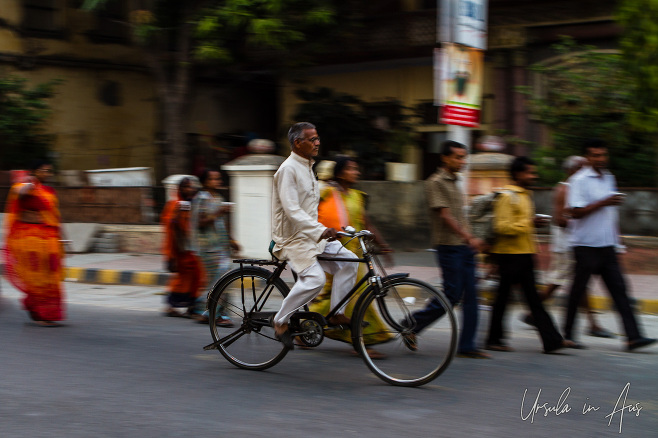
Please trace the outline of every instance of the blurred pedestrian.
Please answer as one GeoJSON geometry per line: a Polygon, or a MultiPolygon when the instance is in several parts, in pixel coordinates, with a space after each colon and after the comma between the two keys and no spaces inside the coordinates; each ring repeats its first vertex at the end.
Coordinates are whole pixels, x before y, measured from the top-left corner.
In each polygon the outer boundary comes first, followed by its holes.
{"type": "MultiPolygon", "coordinates": [[[[441,157],[441,167],[425,181],[425,190],[430,209],[430,215],[432,226],[432,241],[436,251],[437,261],[442,272],[444,293],[453,306],[462,300],[462,329],[457,352],[458,356],[468,358],[490,358],[490,355],[478,349],[476,345],[478,318],[478,308],[475,271],[475,255],[482,250],[484,242],[471,234],[464,212],[464,196],[458,184],[459,178],[457,174],[466,163],[467,151],[463,144],[453,141],[447,141],[442,144],[441,157]]],[[[446,309],[437,301],[432,301],[423,309],[412,314],[417,323],[412,337],[407,338],[407,344],[412,349],[417,348],[415,335],[445,314],[446,309]]]]}
{"type": "MultiPolygon", "coordinates": [[[[207,313],[205,309],[206,293],[231,266],[231,250],[239,251],[239,245],[229,236],[228,219],[232,208],[230,203],[226,202],[220,193],[222,186],[222,177],[219,171],[206,169],[201,174],[199,178],[202,187],[192,201],[192,237],[195,250],[202,262],[205,274],[206,281],[202,286],[202,291],[193,310],[193,318],[202,323],[208,323],[207,313]]],[[[216,324],[229,327],[233,325],[230,318],[221,311],[221,317],[216,324]]]]}
{"type": "Polygon", "coordinates": [[[5,274],[15,287],[24,292],[23,305],[36,324],[45,327],[55,327],[60,325],[57,321],[65,320],[65,313],[61,283],[64,275],[62,237],[58,198],[53,188],[45,184],[53,176],[53,165],[46,161],[39,161],[30,167],[31,174],[26,182],[13,185],[8,196],[5,220],[6,231],[5,264],[5,274]]]}
{"type": "MultiPolygon", "coordinates": [[[[374,233],[376,243],[380,251],[386,255],[390,255],[391,249],[369,220],[366,214],[367,195],[363,192],[352,188],[359,180],[360,173],[358,164],[354,158],[342,156],[336,159],[333,169],[333,178],[320,190],[320,201],[318,209],[318,220],[322,225],[339,230],[351,225],[358,231],[367,229],[374,233]]],[[[365,344],[369,346],[389,340],[393,335],[385,332],[383,323],[376,310],[371,306],[366,311],[364,318],[369,324],[363,331],[365,344]]],[[[327,274],[327,280],[323,290],[309,305],[310,310],[325,315],[329,313],[333,280],[332,274],[327,274]]],[[[326,332],[325,336],[337,340],[352,343],[350,330],[332,330],[326,332]]],[[[358,240],[344,237],[340,241],[346,248],[361,258],[362,252],[358,240]]],[[[357,292],[346,306],[344,312],[347,317],[351,318],[355,303],[361,292],[357,292]]],[[[383,359],[386,355],[368,347],[368,355],[373,359],[383,359]]],[[[358,277],[364,276],[366,268],[365,264],[360,264],[358,277]]]]}
{"type": "Polygon", "coordinates": [[[626,284],[617,256],[616,249],[619,243],[618,211],[617,207],[623,203],[624,195],[617,192],[616,179],[607,169],[609,157],[606,144],[600,140],[591,140],[585,143],[585,155],[589,164],[570,178],[570,187],[568,195],[568,204],[572,210],[573,224],[571,239],[575,257],[575,276],[570,292],[564,332],[566,339],[574,339],[574,325],[578,303],[582,300],[590,277],[594,274],[600,275],[608,290],[622,319],[627,337],[627,347],[628,351],[654,344],[656,339],[642,337],[627,294],[626,284]]]}
{"type": "Polygon", "coordinates": [[[516,283],[520,285],[543,344],[544,353],[550,353],[565,347],[576,347],[575,343],[565,341],[555,327],[551,318],[544,308],[536,290],[534,253],[536,253],[535,236],[535,227],[548,225],[548,220],[535,215],[534,204],[529,189],[538,178],[534,161],[526,157],[517,157],[511,162],[510,171],[512,184],[505,186],[494,203],[494,228],[496,238],[491,250],[499,268],[499,284],[491,315],[490,328],[486,346],[488,350],[508,352],[514,349],[505,343],[506,334],[503,326],[503,322],[512,286],[516,283]]]}
{"type": "MultiPolygon", "coordinates": [[[[571,246],[569,242],[570,236],[570,219],[571,213],[567,203],[567,196],[569,184],[566,180],[582,168],[587,162],[586,158],[579,156],[571,156],[564,160],[563,167],[566,176],[565,180],[560,182],[555,186],[553,196],[553,223],[551,223],[551,254],[549,270],[546,275],[545,286],[539,294],[542,302],[550,298],[556,290],[573,280],[575,263],[571,246]]],[[[588,294],[586,290],[580,305],[585,310],[590,325],[589,334],[596,337],[607,338],[614,337],[611,333],[599,325],[589,304],[588,294]]],[[[530,325],[535,325],[529,312],[522,316],[522,320],[530,325]]]]}
{"type": "Polygon", "coordinates": [[[191,226],[191,202],[196,192],[191,178],[183,177],[179,184],[177,199],[172,200],[167,203],[162,214],[162,223],[166,231],[164,253],[169,271],[175,273],[170,281],[165,316],[178,317],[191,317],[194,304],[200,292],[200,288],[204,283],[204,273],[201,261],[193,250],[191,226]],[[186,312],[180,313],[176,308],[186,308],[186,312]]]}

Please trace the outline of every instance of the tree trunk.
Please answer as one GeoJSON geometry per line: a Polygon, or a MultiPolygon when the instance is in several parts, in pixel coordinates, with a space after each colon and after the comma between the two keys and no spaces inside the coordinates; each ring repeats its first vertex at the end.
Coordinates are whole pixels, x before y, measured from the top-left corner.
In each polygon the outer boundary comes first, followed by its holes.
{"type": "Polygon", "coordinates": [[[164,124],[163,129],[165,136],[166,145],[164,161],[164,168],[167,175],[176,174],[185,174],[189,172],[186,138],[185,139],[183,115],[181,110],[182,106],[180,102],[173,101],[170,99],[165,99],[162,103],[161,107],[163,111],[163,115],[162,120],[164,124]]]}
{"type": "MultiPolygon", "coordinates": [[[[165,147],[163,160],[165,175],[189,173],[188,154],[185,132],[185,115],[183,110],[190,97],[190,77],[191,61],[190,57],[192,26],[189,20],[183,19],[183,24],[177,36],[175,56],[171,60],[170,55],[166,50],[154,48],[146,50],[146,60],[155,78],[157,93],[161,109],[165,147]]],[[[186,17],[191,16],[193,9],[189,7],[182,16],[186,17]]]]}

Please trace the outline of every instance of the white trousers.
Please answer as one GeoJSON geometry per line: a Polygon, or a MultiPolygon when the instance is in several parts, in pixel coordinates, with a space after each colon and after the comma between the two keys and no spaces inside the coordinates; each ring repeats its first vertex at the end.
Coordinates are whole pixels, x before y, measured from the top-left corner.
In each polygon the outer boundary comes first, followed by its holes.
{"type": "MultiPolygon", "coordinates": [[[[274,318],[274,323],[278,325],[287,323],[291,314],[311,301],[321,292],[326,282],[325,271],[333,275],[333,281],[331,295],[331,306],[338,304],[347,294],[355,284],[359,263],[355,262],[349,262],[316,260],[312,265],[297,274],[298,278],[287,297],[283,300],[281,308],[274,318]]],[[[344,248],[338,240],[327,243],[322,256],[348,258],[358,258],[355,254],[344,248]]],[[[336,313],[343,313],[341,309],[336,313]]]]}

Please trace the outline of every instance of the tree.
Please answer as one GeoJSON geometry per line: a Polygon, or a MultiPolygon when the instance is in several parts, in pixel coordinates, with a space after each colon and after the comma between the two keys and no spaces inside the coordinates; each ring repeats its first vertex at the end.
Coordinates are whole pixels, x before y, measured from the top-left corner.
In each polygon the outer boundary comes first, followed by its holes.
{"type": "Polygon", "coordinates": [[[618,16],[618,20],[624,29],[620,43],[624,68],[632,85],[632,98],[633,106],[629,116],[629,121],[635,130],[642,133],[654,149],[656,158],[653,174],[655,178],[655,185],[658,186],[658,141],[654,140],[658,130],[658,0],[623,0],[620,5],[618,16]]]}
{"type": "Polygon", "coordinates": [[[28,87],[26,79],[13,76],[0,77],[0,169],[7,170],[21,168],[25,168],[37,159],[43,159],[48,157],[53,136],[47,133],[45,127],[47,119],[51,113],[48,99],[53,97],[56,81],[40,84],[32,88],[28,87]]]}
{"type": "MultiPolygon", "coordinates": [[[[146,61],[155,79],[157,94],[161,105],[167,151],[165,158],[165,168],[168,173],[183,173],[187,168],[186,144],[183,130],[185,107],[189,100],[194,67],[204,64],[213,64],[227,70],[237,71],[241,65],[257,65],[260,69],[297,64],[303,60],[303,51],[297,50],[291,54],[284,51],[293,45],[311,50],[323,43],[332,32],[324,32],[333,26],[335,7],[345,8],[349,2],[345,0],[135,0],[131,1],[130,25],[135,43],[143,48],[146,61]]],[[[85,0],[83,8],[93,10],[112,0],[85,0]]]]}
{"type": "Polygon", "coordinates": [[[404,148],[415,143],[409,121],[411,117],[407,108],[395,99],[372,102],[366,102],[353,95],[335,92],[331,89],[322,87],[314,90],[299,89],[296,94],[302,101],[295,115],[295,119],[308,121],[322,127],[320,134],[322,138],[322,153],[326,157],[339,153],[353,153],[360,161],[369,164],[362,169],[364,179],[382,179],[385,175],[385,162],[390,161],[399,161],[404,148]]]}
{"type": "Polygon", "coordinates": [[[588,138],[602,138],[608,145],[612,159],[610,167],[617,177],[620,186],[645,186],[653,183],[654,143],[641,131],[634,128],[629,119],[633,111],[633,88],[623,67],[622,55],[614,51],[600,51],[593,47],[577,45],[572,39],[566,38],[554,47],[558,55],[556,63],[532,66],[540,78],[539,90],[523,86],[519,90],[530,97],[529,107],[535,118],[551,130],[551,144],[538,148],[540,178],[543,183],[553,184],[561,179],[563,173],[560,166],[563,160],[570,155],[582,155],[582,146],[588,138]]]}

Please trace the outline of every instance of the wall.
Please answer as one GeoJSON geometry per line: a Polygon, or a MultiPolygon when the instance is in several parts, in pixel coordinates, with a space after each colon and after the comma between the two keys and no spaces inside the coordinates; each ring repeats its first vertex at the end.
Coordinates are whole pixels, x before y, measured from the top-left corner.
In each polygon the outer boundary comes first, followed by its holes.
{"type": "MultiPolygon", "coordinates": [[[[302,88],[314,90],[319,87],[327,87],[342,93],[354,95],[366,101],[375,101],[393,98],[398,100],[404,105],[410,108],[433,98],[432,57],[418,59],[377,62],[338,66],[327,66],[310,69],[303,83],[295,83],[287,82],[282,85],[279,94],[280,125],[288,127],[294,120],[294,115],[301,101],[294,95],[295,90],[302,88]]],[[[423,155],[417,147],[409,147],[404,153],[404,160],[419,165],[423,155]]],[[[321,125],[317,128],[321,136],[321,125]]]]}
{"type": "Polygon", "coordinates": [[[145,166],[152,167],[157,152],[153,141],[156,130],[156,108],[155,93],[150,74],[144,66],[142,51],[128,44],[104,44],[92,42],[86,33],[95,27],[95,17],[91,14],[66,6],[69,2],[59,2],[62,33],[51,38],[24,36],[17,34],[23,19],[22,1],[14,0],[3,0],[0,17],[6,21],[6,27],[0,29],[0,59],[8,65],[2,71],[25,78],[33,85],[53,80],[63,81],[55,89],[56,95],[50,102],[53,112],[46,131],[55,135],[54,148],[56,162],[60,169],[86,169],[145,166]]]}
{"type": "MultiPolygon", "coordinates": [[[[412,248],[427,248],[431,247],[429,216],[422,182],[360,181],[358,188],[368,193],[368,216],[379,231],[399,249],[412,248]]],[[[625,235],[658,236],[658,189],[625,189],[628,196],[626,201],[620,210],[620,219],[621,233],[625,235]]],[[[551,214],[551,189],[539,189],[534,192],[537,213],[551,214]]]]}

